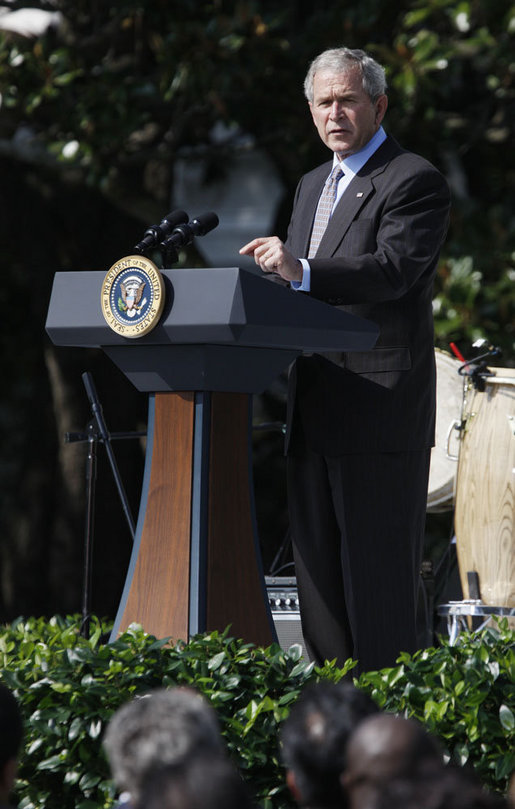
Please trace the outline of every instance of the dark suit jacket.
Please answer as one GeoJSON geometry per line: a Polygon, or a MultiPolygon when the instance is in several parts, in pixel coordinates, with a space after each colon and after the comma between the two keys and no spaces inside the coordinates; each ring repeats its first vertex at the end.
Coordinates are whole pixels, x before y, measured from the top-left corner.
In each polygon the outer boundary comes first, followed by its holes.
{"type": "MultiPolygon", "coordinates": [[[[450,201],[447,183],[440,173],[425,159],[403,149],[389,136],[346,189],[335,210],[311,265],[311,296],[378,323],[380,335],[373,350],[340,354],[327,359],[319,355],[299,358],[291,370],[287,446],[293,452],[300,432],[313,450],[329,455],[357,452],[383,452],[425,449],[434,444],[435,398],[435,372],[432,303],[435,270],[448,225],[450,201]]],[[[310,235],[318,199],[332,163],[326,163],[304,176],[299,182],[285,246],[298,258],[307,256],[310,235]]]]}

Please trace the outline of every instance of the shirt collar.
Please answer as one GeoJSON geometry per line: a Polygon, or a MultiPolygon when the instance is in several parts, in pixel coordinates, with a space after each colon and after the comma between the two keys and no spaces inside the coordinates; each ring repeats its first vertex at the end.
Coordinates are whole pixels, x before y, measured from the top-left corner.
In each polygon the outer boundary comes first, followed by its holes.
{"type": "Polygon", "coordinates": [[[380,126],[376,133],[372,137],[365,146],[361,148],[358,152],[351,154],[340,162],[336,153],[334,155],[333,162],[333,166],[339,163],[346,174],[356,175],[387,137],[384,127],[380,126]]]}

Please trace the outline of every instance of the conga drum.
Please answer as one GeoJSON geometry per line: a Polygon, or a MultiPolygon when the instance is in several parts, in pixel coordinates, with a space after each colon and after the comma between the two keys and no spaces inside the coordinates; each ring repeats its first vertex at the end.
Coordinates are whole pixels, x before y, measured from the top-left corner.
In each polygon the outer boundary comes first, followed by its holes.
{"type": "Polygon", "coordinates": [[[457,557],[464,598],[472,598],[468,585],[468,572],[477,573],[480,598],[484,604],[494,607],[515,607],[515,368],[494,368],[483,378],[485,390],[481,390],[468,379],[463,404],[462,425],[456,485],[455,522],[457,557]]]}
{"type": "Polygon", "coordinates": [[[449,353],[435,348],[436,374],[436,411],[435,444],[431,452],[431,456],[427,503],[426,509],[428,513],[436,513],[450,511],[454,509],[457,460],[459,450],[458,433],[454,426],[460,423],[463,399],[463,377],[459,375],[460,362],[449,353]]]}

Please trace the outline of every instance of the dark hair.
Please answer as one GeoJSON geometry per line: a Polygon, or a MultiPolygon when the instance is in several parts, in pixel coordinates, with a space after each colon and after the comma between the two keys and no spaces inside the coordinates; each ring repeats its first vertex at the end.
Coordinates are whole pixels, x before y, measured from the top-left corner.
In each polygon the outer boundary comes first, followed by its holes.
{"type": "Polygon", "coordinates": [[[416,775],[393,780],[377,792],[376,809],[509,809],[509,801],[499,794],[488,791],[474,774],[458,766],[448,765],[437,775],[416,775]]]}
{"type": "Polygon", "coordinates": [[[347,783],[358,782],[379,783],[409,774],[434,772],[443,766],[443,752],[438,740],[415,718],[407,718],[384,712],[364,719],[353,733],[348,743],[345,766],[347,783]]]}
{"type": "Polygon", "coordinates": [[[8,761],[18,756],[23,736],[23,723],[20,709],[17,700],[9,689],[4,685],[0,683],[0,770],[2,770],[8,761]]]}
{"type": "Polygon", "coordinates": [[[282,755],[286,767],[294,773],[302,804],[320,807],[341,807],[343,799],[340,778],[344,763],[346,745],[351,732],[361,720],[379,711],[378,707],[372,699],[348,682],[333,683],[319,682],[306,688],[292,708],[281,729],[282,755]]]}

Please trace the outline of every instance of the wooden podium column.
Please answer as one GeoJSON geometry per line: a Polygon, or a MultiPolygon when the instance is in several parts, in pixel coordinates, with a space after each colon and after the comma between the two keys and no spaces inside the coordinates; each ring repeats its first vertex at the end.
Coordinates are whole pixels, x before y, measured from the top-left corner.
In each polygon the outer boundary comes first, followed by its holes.
{"type": "Polygon", "coordinates": [[[231,622],[231,634],[262,645],[269,645],[275,637],[269,612],[265,605],[265,587],[260,565],[260,553],[255,522],[250,445],[251,431],[251,397],[245,394],[227,393],[211,394],[211,436],[209,476],[209,526],[207,564],[207,602],[206,629],[223,628],[231,622]]]}
{"type": "Polygon", "coordinates": [[[276,638],[266,600],[254,517],[250,447],[250,396],[237,393],[184,393],[166,392],[150,396],[147,452],[142,497],[134,547],[112,637],[116,636],[134,622],[155,636],[186,640],[194,634],[215,629],[222,631],[230,624],[231,634],[260,645],[268,645],[276,638]]]}
{"type": "Polygon", "coordinates": [[[194,413],[194,393],[163,393],[150,398],[146,462],[140,511],[132,556],[113,634],[123,631],[132,623],[141,624],[145,630],[159,638],[171,635],[176,639],[188,639],[188,615],[191,512],[191,462],[193,443],[194,413]]]}

